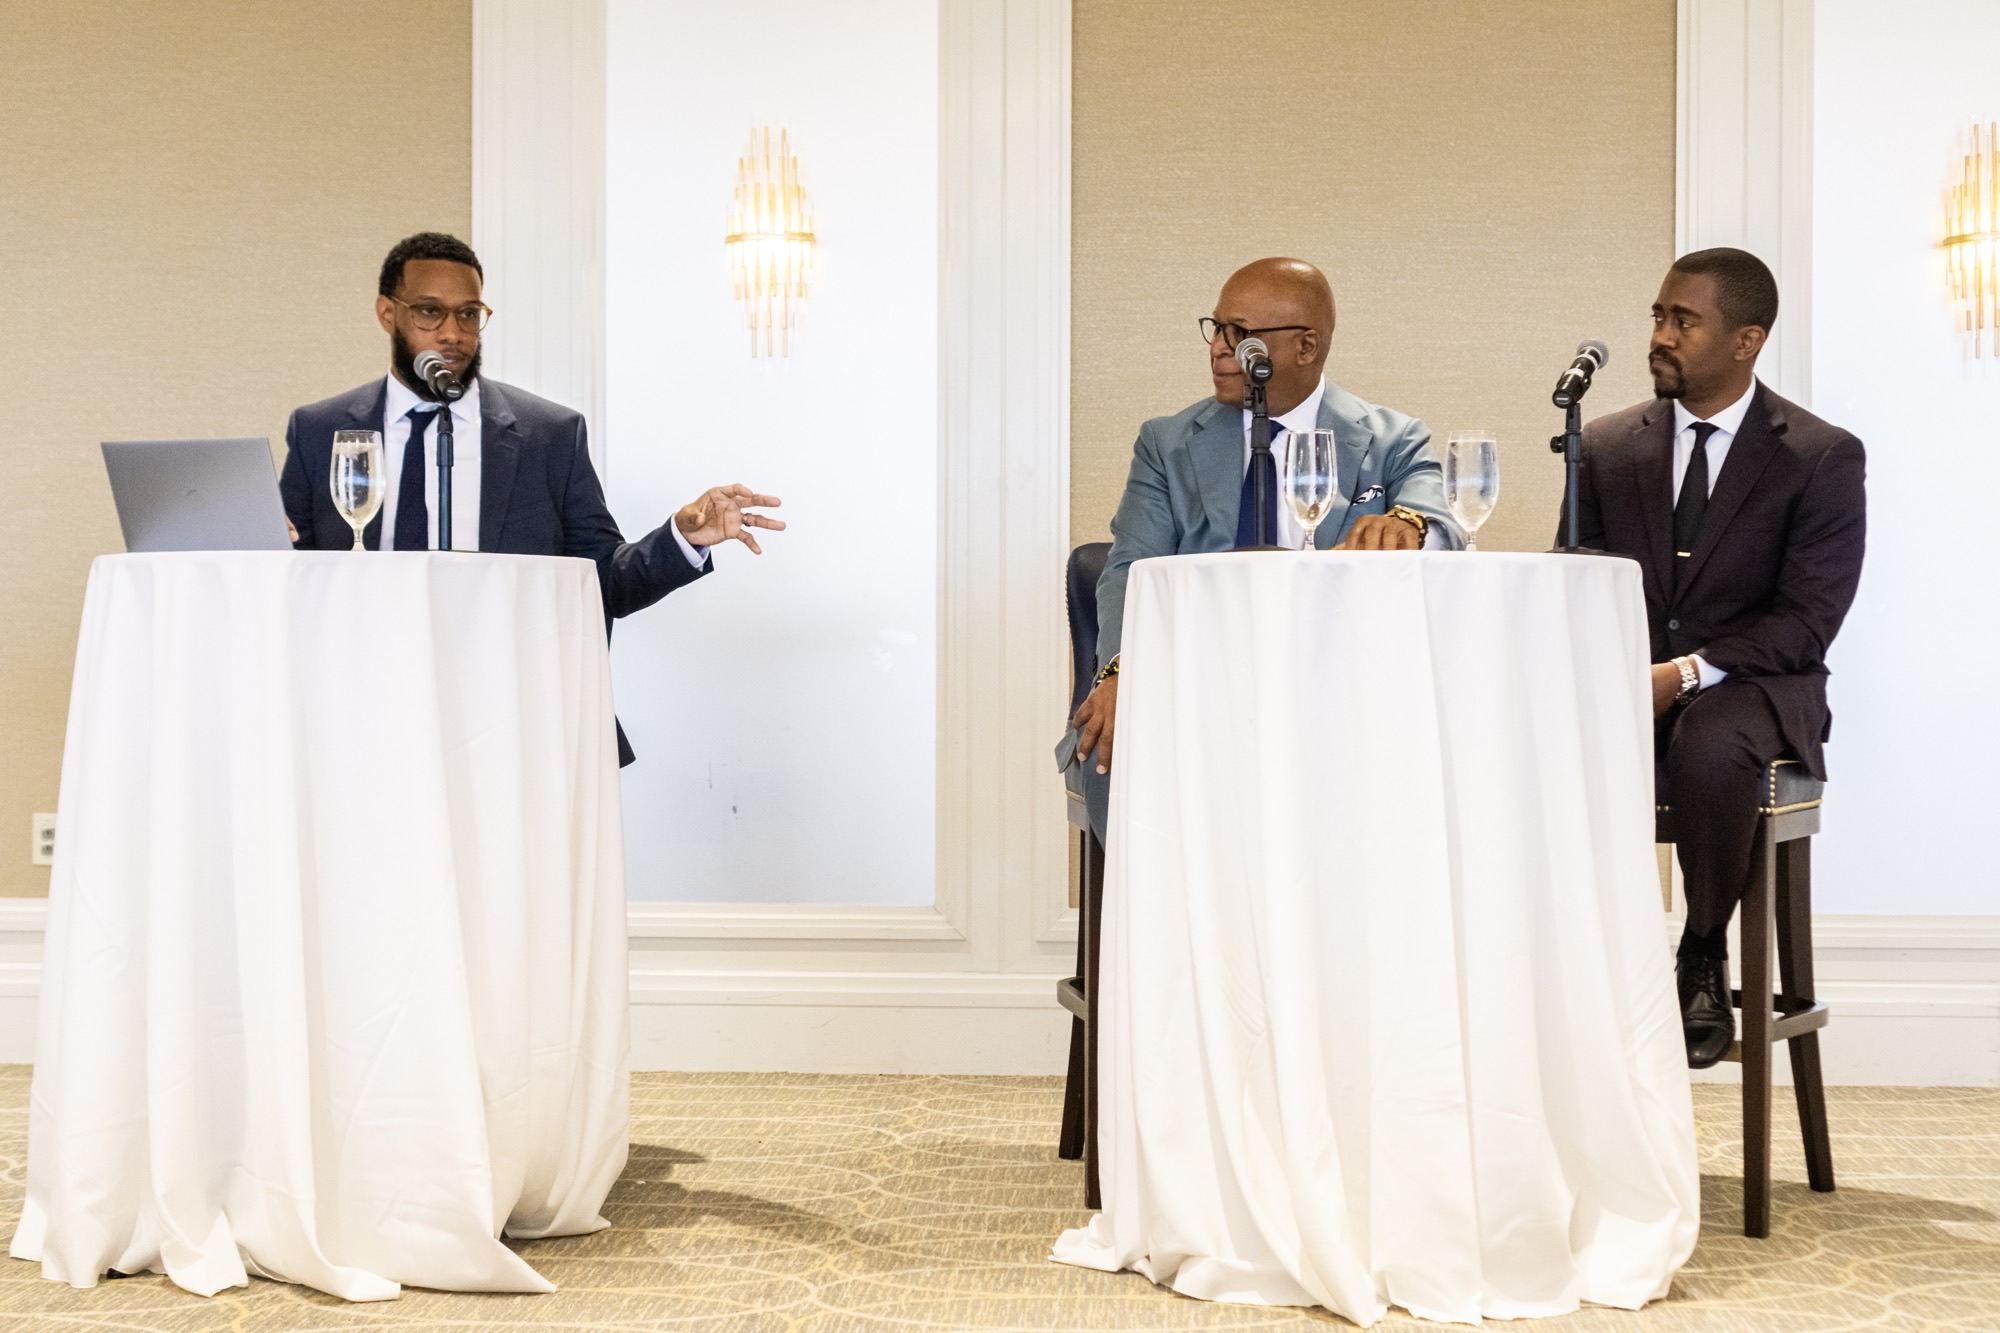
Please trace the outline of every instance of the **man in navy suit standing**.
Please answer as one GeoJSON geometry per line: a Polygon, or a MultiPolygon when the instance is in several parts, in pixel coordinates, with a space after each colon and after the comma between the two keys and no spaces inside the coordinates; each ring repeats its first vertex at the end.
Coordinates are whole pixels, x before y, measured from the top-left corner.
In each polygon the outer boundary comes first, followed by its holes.
{"type": "MultiPolygon", "coordinates": [[[[414,369],[416,356],[433,350],[467,388],[450,407],[454,431],[453,549],[580,557],[596,563],[607,618],[629,615],[712,570],[711,546],[733,539],[761,554],[754,529],[783,530],[783,521],[754,511],[781,503],[739,484],[708,489],[647,536],[627,543],[610,514],[588,452],[582,415],[517,388],[480,377],[481,332],[492,312],[481,300],[483,269],[469,245],[442,233],[418,233],[393,246],[381,269],[375,313],[390,339],[390,374],[291,414],[281,488],[296,548],[349,549],[354,534],[333,504],[329,481],[333,433],[346,429],[380,431],[388,483],[383,508],[362,534],[367,549],[426,550],[436,548],[436,433],[432,426],[443,406],[414,369]]],[[[621,764],[633,758],[620,730],[621,764]]]]}

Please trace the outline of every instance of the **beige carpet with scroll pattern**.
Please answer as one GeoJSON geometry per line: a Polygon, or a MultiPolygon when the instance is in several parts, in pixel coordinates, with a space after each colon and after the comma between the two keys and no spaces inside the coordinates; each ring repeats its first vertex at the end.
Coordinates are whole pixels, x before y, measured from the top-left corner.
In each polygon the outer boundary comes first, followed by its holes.
{"type": "MultiPolygon", "coordinates": [[[[593,1236],[525,1245],[530,1261],[563,1288],[552,1296],[468,1296],[409,1290],[398,1302],[351,1306],[300,1288],[262,1281],[209,1301],[188,1295],[159,1277],[132,1278],[78,1292],[42,1279],[36,1266],[0,1258],[0,1330],[335,1330],[555,1328],[688,1331],[1017,1330],[1348,1327],[1324,1312],[1204,1304],[1171,1295],[1130,1274],[1106,1275],[1054,1265],[1044,1258],[1055,1233],[1082,1220],[1079,1167],[1054,1158],[1060,1079],[656,1074],[635,1077],[632,1163],[606,1206],[612,1229],[593,1236]]],[[[1735,1091],[1729,1087],[1697,1086],[1708,1231],[1667,1300],[1636,1314],[1593,1308],[1536,1328],[1621,1331],[2000,1330],[2000,1089],[1839,1089],[1830,1093],[1840,1190],[1828,1196],[1808,1192],[1791,1123],[1779,1125],[1773,1237],[1756,1243],[1739,1235],[1735,1091]]],[[[0,1066],[0,1230],[11,1231],[22,1193],[28,1069],[0,1066]]],[[[1382,1327],[1420,1326],[1400,1313],[1382,1327]]]]}

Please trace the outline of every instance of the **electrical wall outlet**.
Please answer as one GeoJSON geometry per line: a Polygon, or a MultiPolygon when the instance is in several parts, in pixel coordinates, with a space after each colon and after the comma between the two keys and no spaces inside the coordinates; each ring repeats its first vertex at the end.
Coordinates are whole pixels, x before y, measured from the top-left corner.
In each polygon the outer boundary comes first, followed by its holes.
{"type": "Polygon", "coordinates": [[[36,813],[31,816],[32,839],[31,844],[31,864],[41,866],[53,865],[57,816],[53,813],[36,813]]]}

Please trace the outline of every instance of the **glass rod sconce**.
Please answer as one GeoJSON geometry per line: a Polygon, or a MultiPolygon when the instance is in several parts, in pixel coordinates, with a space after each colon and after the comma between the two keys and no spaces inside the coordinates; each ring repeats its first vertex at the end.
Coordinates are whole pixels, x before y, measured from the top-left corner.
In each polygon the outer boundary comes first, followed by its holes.
{"type": "Polygon", "coordinates": [[[799,170],[785,131],[777,131],[775,146],[771,129],[753,129],[746,154],[740,160],[725,242],[736,300],[743,304],[750,333],[752,356],[788,356],[799,310],[809,290],[815,246],[811,206],[799,180],[799,170]]]}
{"type": "Polygon", "coordinates": [[[1963,156],[1961,180],[1948,193],[1946,228],[1947,283],[1958,328],[1970,338],[1975,358],[1994,347],[1995,331],[2000,328],[2000,269],[1996,269],[1996,246],[2000,238],[2000,127],[1990,121],[1983,129],[1976,122],[1971,128],[1970,151],[1963,156]]]}

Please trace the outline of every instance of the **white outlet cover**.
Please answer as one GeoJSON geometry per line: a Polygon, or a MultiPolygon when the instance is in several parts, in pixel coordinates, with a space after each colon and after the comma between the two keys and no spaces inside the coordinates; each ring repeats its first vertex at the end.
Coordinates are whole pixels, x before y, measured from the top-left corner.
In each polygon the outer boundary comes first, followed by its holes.
{"type": "Polygon", "coordinates": [[[56,816],[52,813],[36,813],[31,816],[31,864],[41,866],[52,865],[55,842],[56,816]]]}

